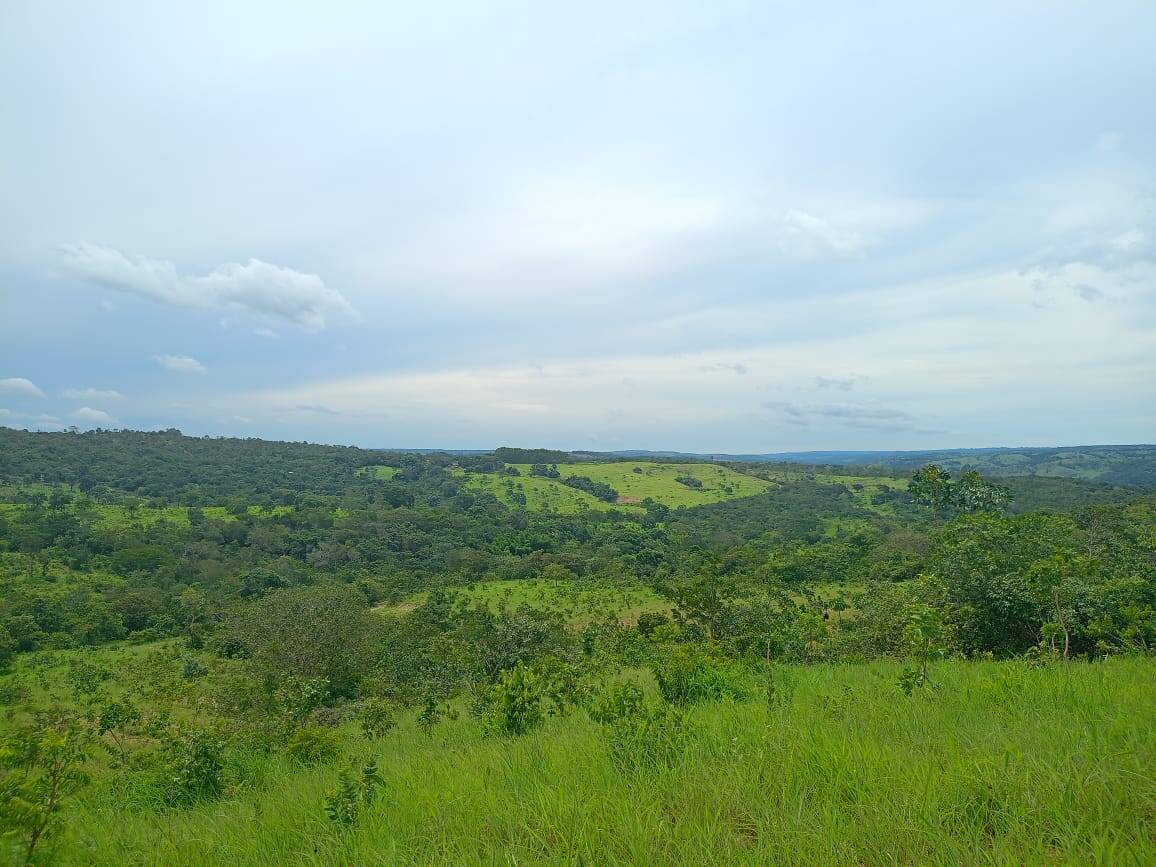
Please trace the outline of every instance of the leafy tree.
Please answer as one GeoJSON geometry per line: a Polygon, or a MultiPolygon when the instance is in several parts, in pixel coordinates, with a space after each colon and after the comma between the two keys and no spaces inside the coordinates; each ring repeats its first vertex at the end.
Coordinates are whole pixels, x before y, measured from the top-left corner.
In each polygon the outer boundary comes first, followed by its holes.
{"type": "Polygon", "coordinates": [[[59,824],[56,820],[63,802],[88,781],[81,767],[85,757],[82,735],[70,721],[60,720],[22,728],[8,735],[0,745],[0,836],[13,841],[21,848],[24,863],[31,862],[40,844],[59,824]]]}
{"type": "Polygon", "coordinates": [[[333,696],[353,697],[366,671],[371,667],[384,627],[354,590],[338,587],[292,588],[268,595],[235,610],[224,625],[222,640],[244,648],[252,661],[276,682],[288,677],[296,677],[303,681],[325,679],[333,696]]]}

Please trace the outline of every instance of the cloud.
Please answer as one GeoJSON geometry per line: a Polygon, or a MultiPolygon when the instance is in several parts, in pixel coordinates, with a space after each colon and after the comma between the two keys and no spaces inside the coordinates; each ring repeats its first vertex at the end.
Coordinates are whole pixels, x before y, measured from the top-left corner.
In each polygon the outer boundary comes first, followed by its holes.
{"type": "Polygon", "coordinates": [[[745,364],[737,363],[719,362],[702,368],[702,370],[709,372],[714,371],[718,371],[731,372],[737,375],[742,376],[748,374],[748,368],[745,364]]]}
{"type": "Polygon", "coordinates": [[[341,416],[343,413],[327,406],[316,404],[300,404],[292,407],[293,411],[333,416],[341,416]]]}
{"type": "Polygon", "coordinates": [[[853,389],[857,381],[857,377],[836,377],[816,376],[814,379],[815,387],[822,390],[831,389],[845,391],[849,391],[853,389]]]}
{"type": "Polygon", "coordinates": [[[6,378],[0,380],[0,393],[10,394],[28,397],[44,398],[45,394],[41,389],[28,379],[20,377],[6,378]]]}
{"type": "Polygon", "coordinates": [[[771,401],[764,403],[764,407],[780,413],[789,424],[808,425],[817,420],[828,420],[850,426],[886,430],[903,430],[915,428],[917,424],[910,414],[902,410],[892,408],[845,403],[807,405],[784,401],[771,401]]]}
{"type": "Polygon", "coordinates": [[[838,256],[845,256],[857,252],[865,245],[865,239],[859,232],[837,226],[829,220],[798,209],[791,209],[783,216],[782,225],[787,243],[803,252],[814,254],[830,254],[838,256]]]}
{"type": "Polygon", "coordinates": [[[185,355],[166,355],[155,355],[154,359],[165,368],[171,371],[183,373],[195,373],[202,374],[207,372],[207,368],[195,358],[185,355]]]}
{"type": "Polygon", "coordinates": [[[114,418],[104,411],[85,406],[75,410],[72,414],[73,417],[81,421],[102,424],[110,424],[115,422],[114,418]]]}
{"type": "Polygon", "coordinates": [[[64,426],[58,417],[47,414],[28,414],[16,412],[5,408],[0,408],[0,425],[6,426],[19,425],[32,429],[49,430],[61,430],[64,426]]]}
{"type": "Polygon", "coordinates": [[[77,387],[63,390],[61,396],[67,399],[82,400],[114,400],[123,399],[124,395],[116,390],[106,390],[91,388],[77,389],[77,387]]]}
{"type": "Polygon", "coordinates": [[[339,291],[325,285],[320,277],[252,258],[246,263],[225,263],[203,276],[180,275],[173,262],[137,256],[131,258],[115,249],[85,242],[78,242],[61,247],[62,262],[67,269],[82,279],[106,287],[143,296],[174,306],[207,309],[236,309],[287,320],[311,329],[324,328],[326,312],[333,311],[353,314],[353,308],[339,291]]]}
{"type": "Polygon", "coordinates": [[[277,332],[271,329],[262,327],[263,328],[257,328],[253,330],[254,335],[269,339],[276,339],[280,336],[277,332]]]}

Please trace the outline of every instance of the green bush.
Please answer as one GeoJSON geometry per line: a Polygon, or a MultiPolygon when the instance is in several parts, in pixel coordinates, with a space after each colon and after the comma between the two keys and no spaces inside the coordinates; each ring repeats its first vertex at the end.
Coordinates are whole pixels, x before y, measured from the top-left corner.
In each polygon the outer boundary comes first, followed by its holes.
{"type": "Polygon", "coordinates": [[[699,642],[671,646],[651,664],[660,692],[671,703],[681,705],[727,698],[744,701],[751,693],[750,678],[740,664],[723,658],[708,645],[699,642]]]}
{"type": "Polygon", "coordinates": [[[587,710],[593,720],[602,725],[611,758],[615,765],[623,769],[636,769],[645,767],[670,766],[685,749],[690,737],[690,731],[682,712],[664,702],[648,702],[641,688],[634,683],[626,682],[608,686],[595,695],[587,704],[587,710]]]}
{"type": "Polygon", "coordinates": [[[359,719],[362,731],[366,738],[373,740],[379,739],[389,732],[396,724],[393,709],[389,703],[379,698],[371,698],[363,704],[359,715],[359,719]]]}
{"type": "Polygon", "coordinates": [[[300,728],[291,736],[285,747],[285,755],[303,765],[312,766],[327,762],[337,757],[341,750],[341,740],[338,734],[332,730],[322,726],[308,725],[300,728]]]}
{"type": "Polygon", "coordinates": [[[167,760],[166,766],[167,786],[166,799],[170,805],[177,806],[218,797],[223,789],[222,774],[224,746],[220,739],[208,731],[194,730],[183,734],[166,746],[167,760]]]}

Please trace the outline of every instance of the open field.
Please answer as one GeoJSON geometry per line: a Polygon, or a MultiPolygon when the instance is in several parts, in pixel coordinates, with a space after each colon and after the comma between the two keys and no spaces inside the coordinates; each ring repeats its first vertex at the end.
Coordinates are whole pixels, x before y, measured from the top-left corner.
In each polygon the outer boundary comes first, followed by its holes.
{"type": "Polygon", "coordinates": [[[103,775],[70,805],[54,853],[59,864],[537,864],[1019,864],[1070,863],[1139,864],[1152,863],[1156,756],[1156,662],[1120,658],[1095,664],[939,663],[931,672],[936,687],[907,698],[895,687],[898,665],[781,667],[778,672],[782,698],[769,708],[763,699],[698,705],[689,712],[690,739],[670,762],[630,770],[613,763],[604,730],[579,711],[520,738],[487,737],[465,713],[424,734],[409,714],[381,741],[366,741],[353,724],[343,724],[340,757],[306,768],[284,757],[232,752],[225,766],[231,784],[221,800],[172,811],[148,806],[149,774],[131,765],[103,775]],[[342,831],[324,818],[323,803],[342,768],[374,758],[385,781],[381,794],[353,825],[342,831]]]}
{"type": "Polygon", "coordinates": [[[518,505],[516,491],[525,497],[526,510],[564,514],[576,514],[588,511],[605,511],[611,509],[640,512],[642,507],[607,503],[585,492],[564,485],[558,480],[525,475],[517,476],[455,472],[466,478],[466,488],[491,493],[506,505],[518,505]]]}
{"type": "MultiPolygon", "coordinates": [[[[98,529],[117,530],[148,527],[164,521],[180,527],[188,527],[190,523],[188,506],[153,506],[149,505],[133,506],[117,504],[90,503],[80,507],[72,505],[65,508],[91,518],[98,529]]],[[[237,517],[224,506],[205,506],[193,508],[207,519],[222,521],[234,521],[237,517]]],[[[293,506],[274,506],[270,512],[256,505],[247,507],[251,515],[277,515],[288,514],[293,511],[293,506]]],[[[17,515],[27,508],[26,503],[0,502],[0,517],[17,515]]]]}
{"type": "Polygon", "coordinates": [[[517,476],[474,473],[465,473],[470,489],[489,491],[506,503],[514,503],[513,490],[525,495],[527,509],[571,514],[586,510],[624,509],[628,511],[641,511],[638,504],[648,498],[671,508],[695,506],[759,494],[771,486],[770,482],[740,473],[728,467],[706,463],[671,464],[641,461],[610,462],[587,462],[557,465],[561,479],[532,476],[530,465],[511,465],[519,472],[517,476]],[[608,485],[620,493],[618,504],[611,504],[561,483],[563,478],[580,475],[608,485]],[[690,487],[677,480],[679,476],[694,478],[701,482],[702,488],[690,487]]]}

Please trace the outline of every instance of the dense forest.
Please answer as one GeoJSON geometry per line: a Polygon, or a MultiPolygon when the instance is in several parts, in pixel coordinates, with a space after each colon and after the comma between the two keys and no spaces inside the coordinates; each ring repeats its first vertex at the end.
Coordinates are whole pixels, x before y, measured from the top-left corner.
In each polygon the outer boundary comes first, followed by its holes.
{"type": "MultiPolygon", "coordinates": [[[[997,723],[1015,692],[1063,682],[1066,696],[1116,676],[1132,713],[1155,710],[1150,655],[1156,647],[1156,495],[1125,486],[1032,476],[988,477],[932,464],[896,477],[873,470],[788,464],[663,463],[512,447],[478,455],[388,453],[355,448],[119,431],[37,433],[0,429],[0,691],[4,698],[0,820],[12,862],[123,863],[160,844],[153,825],[168,827],[167,859],[184,860],[210,805],[237,817],[262,806],[290,817],[263,849],[246,849],[242,838],[213,842],[217,860],[303,859],[311,845],[322,862],[453,860],[471,834],[485,833],[485,851],[578,862],[605,848],[571,827],[554,843],[505,837],[453,813],[461,835],[416,843],[428,818],[407,814],[398,780],[439,766],[429,754],[451,743],[481,775],[496,750],[525,757],[520,739],[573,737],[602,752],[609,787],[638,786],[644,801],[704,774],[741,773],[718,739],[736,715],[772,715],[734,737],[736,751],[757,729],[853,720],[856,701],[882,726],[889,711],[921,718],[969,695],[997,723]],[[139,818],[99,834],[113,809],[139,818]],[[280,803],[288,790],[317,793],[310,803],[280,803]],[[388,858],[358,846],[393,847],[388,858]]],[[[1069,826],[1083,799],[1044,813],[983,802],[930,845],[904,835],[902,862],[918,861],[919,846],[992,846],[993,860],[1033,860],[1046,852],[1071,861],[1109,844],[1139,863],[1152,854],[1151,776],[1114,807],[1133,824],[1069,826]]],[[[1156,758],[1150,727],[1134,717],[1094,751],[1103,773],[1120,782],[1156,758]]],[[[801,841],[763,828],[749,805],[725,840],[704,837],[700,851],[730,858],[749,845],[754,862],[801,841]]],[[[886,860],[850,819],[827,856],[886,860]]],[[[960,742],[944,731],[959,773],[978,779],[960,742]]],[[[508,767],[498,788],[511,798],[525,780],[508,767]]],[[[1099,726],[1095,704],[1082,704],[1087,725],[1099,726]]],[[[1055,762],[1078,762],[1057,740],[1055,762]]],[[[637,846],[659,845],[640,831],[637,846]]]]}

